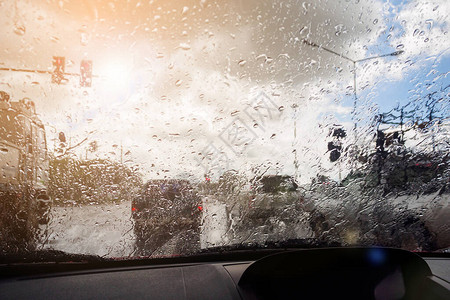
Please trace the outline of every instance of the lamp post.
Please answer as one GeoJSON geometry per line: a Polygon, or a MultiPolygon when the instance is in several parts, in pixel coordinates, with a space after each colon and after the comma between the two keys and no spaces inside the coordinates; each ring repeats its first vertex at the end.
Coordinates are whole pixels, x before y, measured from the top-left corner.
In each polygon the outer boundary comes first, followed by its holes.
{"type": "MultiPolygon", "coordinates": [[[[405,52],[402,50],[376,56],[369,57],[357,60],[352,59],[340,53],[338,53],[332,50],[317,44],[311,41],[304,39],[303,43],[307,45],[315,48],[322,49],[332,54],[340,57],[344,59],[353,63],[353,91],[354,99],[352,116],[354,124],[354,128],[353,129],[355,142],[353,146],[354,151],[357,151],[356,141],[357,137],[357,120],[356,116],[357,100],[357,79],[356,64],[360,62],[384,57],[393,56],[397,56],[405,52]]],[[[355,168],[355,162],[356,161],[352,160],[351,168],[352,172],[355,168]]]]}
{"type": "Polygon", "coordinates": [[[294,176],[295,180],[298,180],[298,166],[297,150],[296,146],[297,136],[297,121],[296,123],[297,117],[297,110],[298,106],[295,102],[292,106],[292,107],[294,111],[293,117],[294,121],[294,139],[292,145],[294,153],[294,167],[295,171],[294,172],[294,176]]]}
{"type": "Polygon", "coordinates": [[[397,56],[403,53],[404,51],[403,50],[397,51],[391,53],[375,56],[365,58],[357,60],[352,59],[342,54],[336,52],[332,50],[305,39],[304,38],[303,43],[307,45],[315,48],[322,49],[330,53],[340,57],[344,59],[353,63],[353,79],[354,83],[353,86],[354,102],[352,115],[354,119],[354,126],[355,136],[356,134],[357,124],[356,117],[357,95],[356,65],[357,63],[378,58],[386,57],[391,56],[397,56]]]}

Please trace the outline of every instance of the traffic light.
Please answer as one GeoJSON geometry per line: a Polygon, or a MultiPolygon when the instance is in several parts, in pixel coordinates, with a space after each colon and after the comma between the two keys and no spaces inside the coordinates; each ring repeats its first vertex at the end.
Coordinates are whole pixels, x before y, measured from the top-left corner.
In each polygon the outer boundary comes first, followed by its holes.
{"type": "Polygon", "coordinates": [[[66,138],[64,132],[60,132],[58,137],[61,143],[66,143],[66,138]]]}
{"type": "Polygon", "coordinates": [[[335,149],[333,149],[330,153],[330,161],[333,162],[337,161],[340,157],[341,156],[341,152],[335,149]]]}
{"type": "Polygon", "coordinates": [[[338,138],[345,138],[346,136],[346,132],[344,128],[338,127],[333,129],[332,136],[338,138]]]}
{"type": "Polygon", "coordinates": [[[340,143],[341,142],[334,141],[330,141],[332,142],[328,142],[328,149],[330,152],[330,161],[333,162],[337,161],[340,158],[341,154],[342,147],[340,143]]]}
{"type": "Polygon", "coordinates": [[[80,66],[80,86],[83,87],[91,87],[92,81],[92,60],[82,60],[80,66]]]}
{"type": "Polygon", "coordinates": [[[52,79],[52,83],[55,83],[60,84],[65,80],[64,76],[65,70],[65,57],[55,56],[53,56],[53,66],[52,79]]]}
{"type": "Polygon", "coordinates": [[[347,134],[345,129],[339,125],[334,124],[330,130],[329,137],[330,135],[333,139],[332,141],[328,142],[328,150],[330,153],[330,161],[333,162],[337,161],[340,158],[342,149],[342,144],[341,139],[346,138],[347,134]]]}
{"type": "Polygon", "coordinates": [[[386,139],[384,132],[380,130],[377,130],[377,134],[376,145],[377,152],[383,153],[384,152],[384,148],[386,139]]]}

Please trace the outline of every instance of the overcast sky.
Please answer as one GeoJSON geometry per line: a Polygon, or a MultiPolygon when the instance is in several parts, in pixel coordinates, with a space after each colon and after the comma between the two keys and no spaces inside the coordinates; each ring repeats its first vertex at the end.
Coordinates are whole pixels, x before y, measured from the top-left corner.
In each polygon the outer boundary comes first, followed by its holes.
{"type": "MultiPolygon", "coordinates": [[[[337,168],[327,160],[326,147],[329,126],[339,123],[349,130],[353,127],[351,115],[353,102],[353,64],[346,59],[306,45],[301,41],[307,39],[352,59],[356,60],[400,50],[405,51],[403,55],[357,63],[357,73],[359,100],[357,112],[363,123],[383,108],[408,99],[413,79],[448,83],[449,49],[449,4],[445,1],[410,2],[401,6],[398,1],[202,1],[0,1],[1,43],[0,66],[32,69],[51,70],[51,60],[54,55],[66,57],[66,71],[78,73],[80,60],[91,59],[95,76],[92,88],[80,88],[78,78],[71,77],[66,85],[52,84],[49,75],[0,72],[0,89],[10,92],[15,100],[28,97],[36,102],[37,110],[47,127],[50,146],[60,131],[64,131],[74,144],[88,136],[90,141],[97,140],[100,146],[98,152],[88,155],[119,159],[122,144],[124,159],[131,166],[135,166],[147,177],[174,176],[185,172],[198,176],[215,164],[202,154],[218,148],[227,168],[247,170],[256,165],[267,163],[281,173],[293,174],[294,149],[296,149],[302,178],[306,180],[324,168],[336,178],[337,168]],[[232,124],[238,124],[250,137],[246,145],[230,146],[230,136],[225,134],[232,124]],[[255,104],[261,105],[261,99],[275,108],[270,116],[259,122],[255,118],[255,104]],[[294,123],[297,127],[294,140],[294,123]]],[[[85,151],[82,145],[76,155],[85,151]]]]}

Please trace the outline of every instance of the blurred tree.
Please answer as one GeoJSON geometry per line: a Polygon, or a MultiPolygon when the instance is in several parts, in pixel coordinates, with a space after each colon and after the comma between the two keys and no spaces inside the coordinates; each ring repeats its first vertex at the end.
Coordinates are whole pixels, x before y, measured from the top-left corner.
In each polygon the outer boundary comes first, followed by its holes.
{"type": "Polygon", "coordinates": [[[99,159],[81,161],[70,157],[65,157],[61,159],[55,158],[50,159],[49,186],[49,192],[54,201],[61,204],[67,201],[72,201],[79,204],[92,203],[100,203],[130,199],[142,185],[142,180],[138,173],[121,164],[107,160],[99,159]]]}

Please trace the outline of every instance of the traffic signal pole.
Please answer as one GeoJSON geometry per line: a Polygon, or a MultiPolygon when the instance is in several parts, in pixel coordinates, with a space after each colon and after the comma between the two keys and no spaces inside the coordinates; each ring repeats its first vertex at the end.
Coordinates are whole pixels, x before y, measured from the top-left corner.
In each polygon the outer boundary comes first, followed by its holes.
{"type": "MultiPolygon", "coordinates": [[[[26,69],[12,68],[1,67],[0,70],[1,71],[5,71],[20,72],[29,73],[46,74],[50,74],[50,75],[54,73],[53,71],[43,70],[26,69]]],[[[72,76],[80,76],[80,74],[76,73],[64,72],[63,75],[72,76]]]]}
{"type": "Polygon", "coordinates": [[[53,57],[53,64],[54,70],[48,70],[28,69],[5,67],[0,67],[0,71],[19,72],[24,73],[47,74],[52,76],[52,82],[55,83],[60,84],[66,81],[66,76],[75,76],[80,78],[80,87],[90,87],[92,82],[92,77],[99,77],[96,75],[92,75],[92,61],[88,60],[82,60],[80,68],[80,73],[65,72],[65,57],[53,57]]]}
{"type": "Polygon", "coordinates": [[[53,72],[49,71],[37,70],[24,69],[10,68],[6,68],[2,67],[4,68],[0,68],[0,71],[7,71],[20,72],[35,73],[46,74],[50,74],[53,72]]]}

